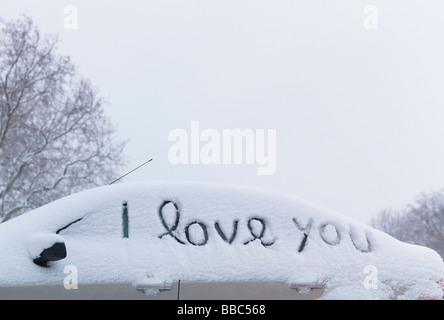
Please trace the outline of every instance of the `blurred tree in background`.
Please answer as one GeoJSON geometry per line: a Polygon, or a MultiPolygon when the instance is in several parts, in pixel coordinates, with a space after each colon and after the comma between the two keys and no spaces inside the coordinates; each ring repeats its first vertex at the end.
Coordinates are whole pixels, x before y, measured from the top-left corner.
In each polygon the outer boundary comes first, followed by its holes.
{"type": "Polygon", "coordinates": [[[0,222],[5,221],[30,209],[37,207],[61,197],[87,188],[108,183],[123,169],[124,163],[122,155],[124,143],[114,141],[115,130],[105,113],[104,102],[93,88],[90,82],[79,74],[69,57],[58,55],[56,51],[59,41],[55,36],[41,35],[38,29],[30,18],[23,17],[19,20],[2,23],[0,31],[0,222]]]}
{"type": "Polygon", "coordinates": [[[381,211],[377,217],[373,219],[372,226],[383,231],[404,242],[425,246],[433,249],[439,253],[444,258],[444,191],[434,191],[436,192],[424,193],[417,197],[413,204],[408,205],[404,209],[398,210],[386,209],[381,211]]]}

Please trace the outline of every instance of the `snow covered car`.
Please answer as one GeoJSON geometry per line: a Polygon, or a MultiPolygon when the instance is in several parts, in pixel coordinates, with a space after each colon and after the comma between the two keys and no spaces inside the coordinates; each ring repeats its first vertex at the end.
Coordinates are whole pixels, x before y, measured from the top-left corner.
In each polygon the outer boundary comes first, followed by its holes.
{"type": "Polygon", "coordinates": [[[0,225],[0,299],[23,297],[33,298],[46,297],[44,292],[53,292],[56,298],[68,297],[93,298],[154,298],[189,299],[298,298],[305,297],[327,299],[441,299],[443,295],[441,283],[444,273],[444,265],[440,256],[431,249],[401,242],[382,232],[324,208],[291,196],[238,186],[184,182],[120,184],[96,188],[69,196],[48,204],[0,225]]]}

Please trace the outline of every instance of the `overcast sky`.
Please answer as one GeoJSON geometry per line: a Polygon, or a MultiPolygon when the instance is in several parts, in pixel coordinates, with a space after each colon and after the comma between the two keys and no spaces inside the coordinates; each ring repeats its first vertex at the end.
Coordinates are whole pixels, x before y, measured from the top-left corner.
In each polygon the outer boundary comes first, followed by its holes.
{"type": "Polygon", "coordinates": [[[119,139],[130,139],[125,151],[130,169],[153,157],[154,161],[129,176],[125,181],[187,179],[241,184],[289,193],[325,206],[366,223],[383,207],[399,208],[410,202],[420,193],[444,188],[444,2],[427,0],[415,1],[316,1],[274,0],[128,1],[0,0],[0,16],[5,19],[17,18],[20,12],[32,17],[43,33],[58,34],[63,43],[59,52],[70,56],[84,76],[88,77],[108,101],[107,112],[117,126],[119,139]],[[201,130],[209,128],[221,133],[223,129],[276,129],[276,172],[272,175],[260,176],[255,165],[171,165],[167,151],[174,143],[168,140],[169,131],[180,128],[190,133],[191,121],[199,121],[201,130]],[[64,25],[66,5],[74,5],[78,11],[78,29],[67,30],[64,25]],[[377,29],[367,29],[364,24],[369,15],[364,10],[369,5],[377,9],[377,29]]]}

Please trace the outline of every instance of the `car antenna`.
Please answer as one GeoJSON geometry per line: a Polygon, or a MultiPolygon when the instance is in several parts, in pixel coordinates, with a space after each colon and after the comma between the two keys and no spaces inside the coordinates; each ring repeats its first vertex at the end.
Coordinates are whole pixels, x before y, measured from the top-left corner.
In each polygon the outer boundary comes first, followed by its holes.
{"type": "Polygon", "coordinates": [[[151,159],[147,161],[130,171],[108,184],[111,185],[128,175],[145,165],[153,160],[152,157],[151,159]]]}

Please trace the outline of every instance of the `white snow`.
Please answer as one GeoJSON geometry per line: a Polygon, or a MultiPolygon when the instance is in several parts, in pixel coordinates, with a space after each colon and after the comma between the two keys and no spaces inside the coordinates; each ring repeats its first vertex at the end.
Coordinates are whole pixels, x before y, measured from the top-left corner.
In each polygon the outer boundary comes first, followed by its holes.
{"type": "Polygon", "coordinates": [[[51,284],[63,283],[65,266],[72,265],[78,269],[79,283],[166,283],[177,281],[282,281],[289,284],[302,283],[325,284],[326,288],[323,299],[397,299],[441,298],[443,294],[439,281],[444,277],[444,265],[440,256],[432,249],[403,243],[373,228],[314,204],[288,195],[238,186],[184,182],[152,182],[148,183],[122,184],[96,188],[61,199],[0,225],[0,286],[51,284]],[[50,263],[50,268],[42,268],[32,263],[32,258],[53,242],[65,241],[68,256],[62,260],[50,263]],[[129,238],[123,238],[122,201],[128,202],[129,238]]]}
{"type": "Polygon", "coordinates": [[[31,258],[33,259],[39,256],[42,251],[47,248],[51,247],[54,243],[61,242],[63,243],[63,238],[56,234],[40,234],[36,233],[29,236],[25,241],[25,245],[31,258]]]}

